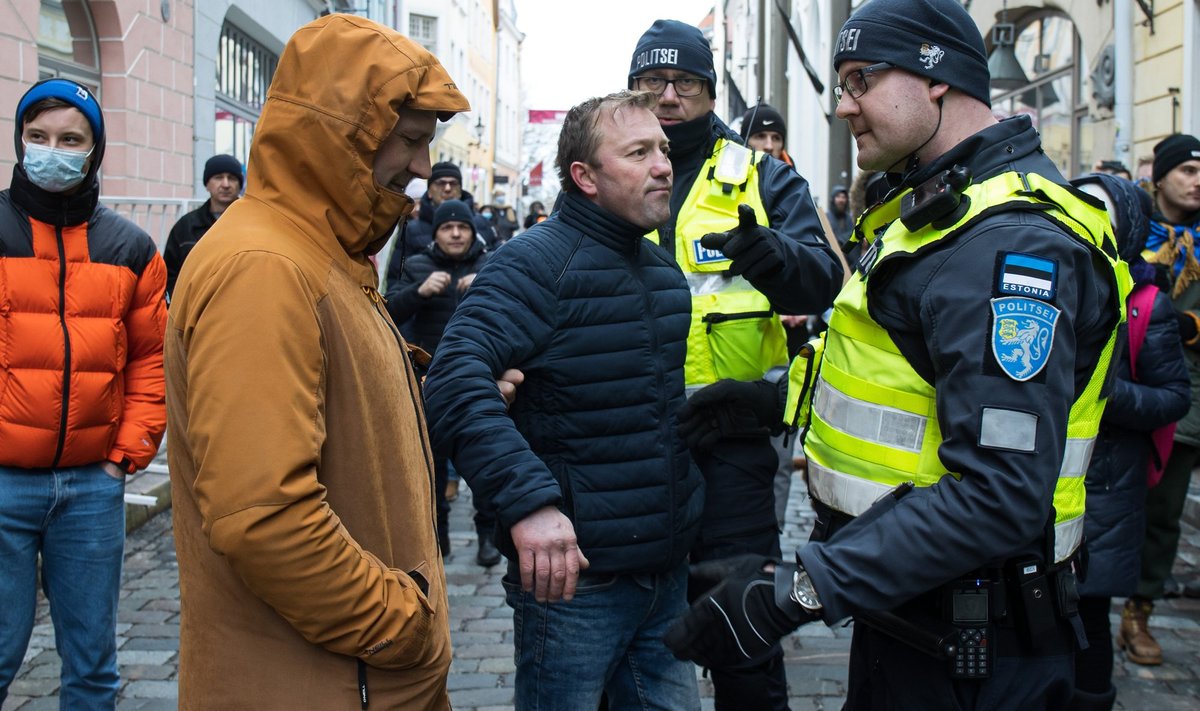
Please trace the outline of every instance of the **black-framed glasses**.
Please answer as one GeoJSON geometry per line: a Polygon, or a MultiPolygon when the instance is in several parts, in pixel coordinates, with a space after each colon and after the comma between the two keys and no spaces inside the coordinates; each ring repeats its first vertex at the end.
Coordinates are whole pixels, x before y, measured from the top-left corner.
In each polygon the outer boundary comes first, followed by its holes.
{"type": "Polygon", "coordinates": [[[866,79],[868,75],[895,68],[893,64],[886,62],[878,62],[858,69],[849,73],[844,80],[834,86],[833,91],[836,101],[840,102],[843,93],[847,93],[856,100],[867,92],[868,86],[866,79]]]}
{"type": "Polygon", "coordinates": [[[703,90],[706,80],[698,77],[687,76],[671,79],[655,76],[639,76],[634,78],[636,89],[648,91],[657,95],[662,95],[669,84],[674,86],[675,94],[683,99],[699,95],[703,90]]]}

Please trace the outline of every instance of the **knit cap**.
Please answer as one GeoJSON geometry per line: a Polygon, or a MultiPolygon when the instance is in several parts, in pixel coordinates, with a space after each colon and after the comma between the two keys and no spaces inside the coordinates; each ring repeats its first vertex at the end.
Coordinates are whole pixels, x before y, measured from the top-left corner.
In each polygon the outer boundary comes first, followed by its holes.
{"type": "Polygon", "coordinates": [[[51,78],[37,83],[27,91],[18,103],[16,118],[18,135],[23,128],[25,112],[34,104],[44,99],[55,98],[69,103],[82,113],[90,125],[95,144],[101,143],[105,133],[103,117],[100,106],[91,91],[76,82],[62,78],[51,78]]]}
{"type": "Polygon", "coordinates": [[[474,233],[475,229],[472,210],[466,203],[460,200],[445,200],[435,211],[433,222],[433,229],[435,233],[441,225],[447,222],[458,222],[465,223],[474,233]]]}
{"type": "Polygon", "coordinates": [[[773,131],[779,133],[786,144],[787,133],[786,124],[781,114],[774,108],[765,104],[760,104],[747,110],[743,117],[741,131],[742,138],[747,139],[756,133],[764,131],[773,131]]]}
{"type": "Polygon", "coordinates": [[[1154,148],[1152,170],[1152,181],[1156,183],[1177,166],[1190,160],[1200,160],[1200,141],[1194,136],[1186,134],[1173,134],[1159,142],[1154,148]]]}
{"type": "Polygon", "coordinates": [[[698,28],[675,20],[656,20],[640,38],[632,56],[627,87],[633,89],[635,77],[650,69],[667,69],[683,71],[705,79],[708,83],[711,95],[715,98],[716,73],[714,69],[712,47],[698,28]]]}
{"type": "Polygon", "coordinates": [[[219,174],[228,173],[236,176],[240,185],[243,185],[243,178],[242,167],[240,163],[234,156],[226,154],[218,154],[211,157],[206,161],[203,173],[203,183],[207,184],[211,178],[219,174]]]}
{"type": "Polygon", "coordinates": [[[984,42],[977,25],[960,3],[955,0],[869,0],[844,23],[837,40],[833,59],[835,71],[847,61],[884,62],[950,86],[990,106],[990,76],[984,42]]]}
{"type": "Polygon", "coordinates": [[[434,164],[431,169],[431,176],[429,182],[431,183],[442,178],[452,178],[462,183],[462,174],[460,169],[456,164],[446,161],[434,164]]]}

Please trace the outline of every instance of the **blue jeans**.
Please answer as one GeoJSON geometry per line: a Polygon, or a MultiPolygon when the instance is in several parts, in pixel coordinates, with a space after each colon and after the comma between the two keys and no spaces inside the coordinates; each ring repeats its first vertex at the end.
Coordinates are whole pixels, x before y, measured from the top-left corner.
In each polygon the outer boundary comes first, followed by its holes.
{"type": "Polygon", "coordinates": [[[0,466],[0,593],[0,704],[5,700],[10,685],[20,667],[29,642],[35,618],[38,557],[40,552],[43,589],[50,604],[57,651],[62,661],[60,699],[61,709],[115,709],[118,680],[115,631],[125,536],[124,481],[109,476],[99,464],[57,469],[23,469],[0,466]]]}
{"type": "Polygon", "coordinates": [[[598,709],[602,692],[607,694],[610,710],[698,711],[700,707],[694,665],[676,660],[661,639],[671,623],[686,610],[687,563],[667,573],[638,575],[582,574],[573,601],[539,604],[532,594],[521,590],[516,561],[511,561],[503,581],[509,606],[514,610],[516,711],[574,711],[598,709]]]}

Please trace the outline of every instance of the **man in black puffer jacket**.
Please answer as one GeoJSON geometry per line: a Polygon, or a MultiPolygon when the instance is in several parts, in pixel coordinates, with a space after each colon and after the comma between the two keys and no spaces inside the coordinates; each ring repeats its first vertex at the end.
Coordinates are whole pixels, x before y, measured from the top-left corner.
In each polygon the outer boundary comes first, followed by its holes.
{"type": "Polygon", "coordinates": [[[495,503],[500,524],[499,546],[512,559],[503,582],[514,614],[517,708],[594,709],[605,691],[612,708],[643,707],[638,699],[654,699],[657,708],[700,709],[693,666],[676,661],[661,641],[668,624],[686,609],[687,554],[694,541],[703,507],[703,480],[677,430],[677,412],[684,402],[684,365],[691,299],[685,278],[666,251],[642,238],[670,217],[671,166],[666,154],[667,140],[652,112],[653,94],[623,93],[584,102],[569,112],[560,135],[557,163],[564,191],[560,208],[551,217],[509,242],[489,259],[446,329],[426,381],[427,413],[435,446],[445,447],[468,484],[495,503]],[[525,374],[511,414],[497,388],[496,380],[512,368],[525,374]]]}
{"type": "Polygon", "coordinates": [[[407,260],[400,278],[387,289],[388,311],[398,324],[413,318],[411,342],[433,355],[453,312],[487,258],[484,242],[477,235],[469,206],[458,200],[446,200],[436,211],[432,223],[434,236],[433,241],[426,249],[407,260]]]}

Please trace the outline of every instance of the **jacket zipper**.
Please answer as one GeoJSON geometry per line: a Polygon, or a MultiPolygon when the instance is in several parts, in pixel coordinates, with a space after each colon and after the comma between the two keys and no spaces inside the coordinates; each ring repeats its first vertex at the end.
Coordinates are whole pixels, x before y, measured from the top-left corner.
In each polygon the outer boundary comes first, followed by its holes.
{"type": "MultiPolygon", "coordinates": [[[[660,431],[668,459],[672,464],[674,460],[674,448],[669,445],[675,440],[671,435],[669,409],[666,394],[666,385],[661,358],[654,357],[656,381],[658,386],[659,411],[663,416],[660,420],[660,431]]],[[[668,561],[674,557],[677,506],[676,497],[676,481],[678,473],[669,465],[668,470],[669,521],[668,536],[668,561]]],[[[647,325],[650,339],[650,353],[657,354],[661,351],[655,326],[656,320],[654,315],[649,291],[643,281],[634,278],[640,289],[645,307],[644,323],[647,325]]]]}
{"type": "Polygon", "coordinates": [[[761,311],[730,313],[711,313],[705,314],[702,318],[702,322],[706,323],[706,333],[711,333],[714,325],[734,320],[761,318],[769,318],[775,313],[769,309],[765,311],[761,311]]]}
{"type": "MultiPolygon", "coordinates": [[[[373,309],[380,317],[389,331],[395,339],[405,363],[406,377],[411,370],[416,385],[415,392],[410,389],[410,396],[413,400],[414,412],[418,413],[420,437],[426,451],[430,451],[430,458],[426,458],[428,484],[431,495],[436,502],[436,483],[432,461],[433,452],[431,443],[428,438],[427,424],[424,415],[421,403],[417,398],[423,398],[421,382],[415,375],[415,369],[401,335],[391,320],[381,309],[384,308],[385,300],[376,289],[368,286],[361,286],[363,291],[373,303],[373,309]]],[[[437,522],[435,509],[433,522],[436,531],[437,522]]]]}
{"type": "Polygon", "coordinates": [[[67,262],[65,252],[65,247],[61,225],[56,225],[56,238],[59,257],[59,275],[60,279],[58,313],[64,340],[64,358],[63,381],[60,426],[52,467],[58,467],[65,445],[65,438],[68,424],[70,389],[71,363],[71,343],[65,317],[65,283],[67,272],[67,262]]]}

